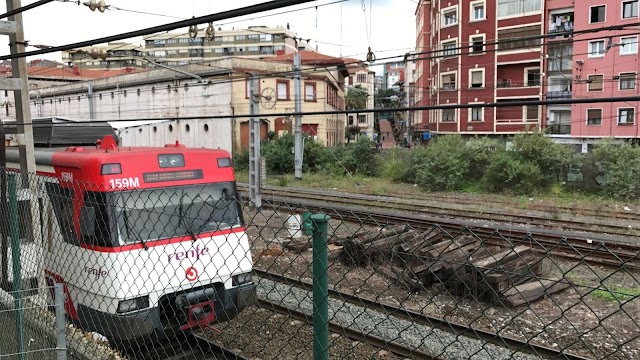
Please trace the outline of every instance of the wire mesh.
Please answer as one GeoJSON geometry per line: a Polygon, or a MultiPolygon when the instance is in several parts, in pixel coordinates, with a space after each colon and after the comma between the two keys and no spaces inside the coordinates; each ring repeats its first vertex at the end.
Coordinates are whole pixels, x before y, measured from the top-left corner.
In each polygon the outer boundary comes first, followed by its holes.
{"type": "MultiPolygon", "coordinates": [[[[29,321],[41,318],[54,303],[50,287],[57,283],[64,283],[68,347],[76,353],[89,354],[87,358],[163,358],[229,349],[247,358],[274,359],[311,359],[314,345],[312,288],[314,282],[311,213],[323,213],[330,216],[328,236],[329,345],[325,352],[331,359],[391,358],[504,359],[562,358],[632,359],[640,357],[638,250],[629,245],[610,242],[576,242],[569,238],[517,234],[472,227],[434,226],[404,219],[400,214],[392,219],[334,207],[308,206],[292,200],[264,199],[259,209],[241,197],[232,181],[113,191],[100,186],[41,175],[28,175],[29,188],[17,173],[16,205],[7,209],[18,213],[22,291],[25,300],[25,339],[37,339],[28,330],[29,321]]],[[[11,245],[8,249],[3,293],[10,301],[14,278],[11,245]]],[[[15,323],[10,312],[0,312],[0,335],[15,338],[15,323]]],[[[13,354],[2,346],[0,354],[13,354]]]]}

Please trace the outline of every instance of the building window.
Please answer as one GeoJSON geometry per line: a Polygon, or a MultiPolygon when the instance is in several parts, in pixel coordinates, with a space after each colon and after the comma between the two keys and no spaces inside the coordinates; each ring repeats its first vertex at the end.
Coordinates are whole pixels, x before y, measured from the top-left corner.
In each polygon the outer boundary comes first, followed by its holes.
{"type": "Polygon", "coordinates": [[[483,2],[479,2],[473,3],[473,1],[470,5],[470,20],[473,21],[485,20],[485,3],[483,2]]]}
{"type": "Polygon", "coordinates": [[[289,100],[289,82],[286,80],[277,80],[277,100],[289,100]]]}
{"type": "Polygon", "coordinates": [[[522,38],[540,36],[541,32],[541,25],[530,25],[532,26],[527,26],[505,29],[499,29],[497,34],[498,40],[498,50],[509,50],[540,46],[541,44],[541,38],[536,38],[524,40],[522,38]]]}
{"type": "Polygon", "coordinates": [[[455,9],[447,10],[443,11],[443,27],[456,25],[457,23],[457,9],[453,8],[455,9]]]}
{"type": "Polygon", "coordinates": [[[484,87],[484,69],[480,69],[476,70],[471,70],[470,73],[470,87],[473,88],[480,88],[484,87]]]}
{"type": "Polygon", "coordinates": [[[455,90],[457,89],[456,82],[456,75],[457,74],[453,73],[452,74],[448,74],[444,75],[441,76],[442,82],[442,90],[455,90]]]}
{"type": "Polygon", "coordinates": [[[592,58],[595,57],[603,57],[605,53],[605,41],[603,40],[596,40],[598,41],[593,41],[589,42],[589,50],[588,57],[592,58]]]}
{"type": "Polygon", "coordinates": [[[455,122],[456,120],[456,110],[454,109],[443,109],[442,112],[442,122],[455,122]]]}
{"type": "Polygon", "coordinates": [[[624,19],[637,18],[639,13],[638,4],[638,0],[634,0],[632,1],[624,1],[622,4],[622,18],[624,19]]]}
{"type": "Polygon", "coordinates": [[[629,125],[634,124],[635,120],[634,113],[635,115],[635,109],[633,108],[619,108],[618,111],[618,125],[629,125]]]}
{"type": "Polygon", "coordinates": [[[600,6],[596,6],[590,7],[590,23],[598,23],[603,22],[605,21],[606,5],[598,5],[600,6]]]}
{"type": "Polygon", "coordinates": [[[548,47],[548,71],[570,71],[572,68],[572,62],[573,48],[572,44],[565,44],[557,45],[553,44],[548,47]]]}
{"type": "Polygon", "coordinates": [[[316,101],[316,84],[314,83],[305,83],[305,101],[316,101]]]}
{"type": "Polygon", "coordinates": [[[349,115],[348,118],[348,124],[349,126],[353,126],[354,124],[354,119],[353,115],[349,115]]]}
{"type": "Polygon", "coordinates": [[[479,107],[477,108],[470,108],[470,120],[473,121],[483,121],[484,109],[484,108],[479,107]]]}
{"type": "Polygon", "coordinates": [[[538,121],[539,119],[539,106],[537,105],[530,105],[526,106],[526,120],[529,121],[538,121]]]}
{"type": "Polygon", "coordinates": [[[473,36],[470,38],[471,48],[471,54],[479,54],[484,53],[485,49],[484,50],[485,36],[483,35],[476,35],[478,36],[473,36]]]}
{"type": "Polygon", "coordinates": [[[622,37],[621,39],[620,54],[622,55],[637,54],[638,52],[638,37],[636,36],[632,36],[630,37],[622,37]]]}
{"type": "Polygon", "coordinates": [[[442,42],[442,56],[445,57],[452,56],[456,56],[457,54],[457,44],[455,40],[454,41],[444,42],[442,42]]]}
{"type": "Polygon", "coordinates": [[[357,82],[360,83],[366,83],[367,81],[367,75],[365,74],[357,74],[357,82]]]}
{"type": "Polygon", "coordinates": [[[521,15],[532,12],[541,11],[541,0],[498,0],[498,17],[504,17],[508,16],[521,15]]]}
{"type": "Polygon", "coordinates": [[[540,86],[541,82],[541,78],[540,69],[538,68],[528,68],[530,69],[525,69],[525,86],[540,86]]]}
{"type": "Polygon", "coordinates": [[[602,109],[587,109],[587,125],[601,125],[602,119],[602,109]]]}
{"type": "Polygon", "coordinates": [[[634,73],[624,73],[619,75],[619,90],[635,90],[636,86],[636,74],[634,73]]]}
{"type": "Polygon", "coordinates": [[[604,76],[602,75],[589,75],[587,80],[588,86],[588,91],[603,91],[603,82],[604,76]]]}
{"type": "Polygon", "coordinates": [[[366,115],[359,115],[357,116],[358,120],[358,123],[362,124],[367,122],[366,119],[366,115]]]}

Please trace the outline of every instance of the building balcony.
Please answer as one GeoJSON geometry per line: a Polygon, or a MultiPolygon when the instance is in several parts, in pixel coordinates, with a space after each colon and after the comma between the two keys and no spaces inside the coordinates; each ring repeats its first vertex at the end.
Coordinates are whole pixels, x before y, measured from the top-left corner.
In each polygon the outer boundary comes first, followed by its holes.
{"type": "Polygon", "coordinates": [[[549,134],[556,135],[570,135],[571,133],[571,125],[569,124],[555,124],[553,125],[548,125],[547,124],[546,129],[549,134]]]}
{"type": "Polygon", "coordinates": [[[547,94],[547,99],[571,99],[572,97],[572,92],[570,91],[548,91],[547,94]]]}

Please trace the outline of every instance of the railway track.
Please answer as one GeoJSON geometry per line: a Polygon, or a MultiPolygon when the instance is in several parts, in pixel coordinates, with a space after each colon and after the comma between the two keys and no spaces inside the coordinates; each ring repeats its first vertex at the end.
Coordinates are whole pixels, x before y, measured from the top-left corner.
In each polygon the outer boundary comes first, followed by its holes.
{"type": "MultiPolygon", "coordinates": [[[[640,230],[636,224],[640,224],[640,215],[631,213],[615,219],[607,218],[600,214],[593,213],[592,218],[568,213],[546,213],[535,210],[533,214],[517,213],[499,209],[493,204],[483,204],[482,208],[464,203],[453,204],[449,201],[444,200],[437,203],[405,197],[383,197],[359,194],[339,192],[330,192],[322,190],[269,187],[265,187],[261,190],[264,199],[289,199],[292,203],[301,199],[328,204],[347,204],[352,208],[366,208],[389,209],[427,216],[443,218],[462,218],[473,221],[490,221],[494,223],[514,223],[546,228],[558,228],[565,231],[589,231],[624,237],[640,236],[640,230]]],[[[245,195],[249,188],[243,184],[238,184],[238,189],[245,195]]]]}
{"type": "Polygon", "coordinates": [[[215,360],[249,360],[249,359],[219,345],[215,342],[192,333],[183,333],[170,340],[148,345],[143,348],[139,348],[133,349],[129,347],[120,349],[127,355],[128,359],[135,360],[215,360]]]}
{"type": "MultiPolygon", "coordinates": [[[[427,315],[358,295],[348,293],[329,287],[329,296],[355,305],[364,307],[408,320],[414,323],[430,327],[435,327],[448,332],[453,331],[456,336],[465,336],[474,338],[519,352],[523,352],[549,359],[583,360],[587,358],[527,341],[452,322],[441,318],[427,315]]],[[[399,356],[416,359],[432,359],[435,358],[426,353],[389,340],[370,335],[335,323],[329,323],[330,331],[343,334],[355,340],[365,342],[370,345],[385,349],[399,356]]],[[[272,273],[262,269],[254,268],[255,274],[266,279],[311,291],[312,283],[293,278],[285,275],[272,273]]],[[[312,324],[312,317],[294,309],[265,300],[259,300],[261,306],[286,315],[295,317],[312,324]]]]}
{"type": "Polygon", "coordinates": [[[371,210],[373,209],[362,210],[349,207],[333,205],[322,205],[323,200],[310,201],[293,198],[289,193],[287,197],[271,197],[267,200],[263,200],[263,207],[267,206],[276,209],[285,209],[289,212],[316,211],[325,213],[337,219],[358,224],[365,223],[375,225],[406,224],[417,230],[427,230],[435,226],[439,227],[453,234],[463,231],[469,231],[480,237],[487,242],[499,245],[503,245],[508,242],[515,246],[521,244],[529,245],[535,250],[541,253],[554,255],[569,259],[582,261],[593,264],[623,267],[630,269],[640,269],[640,245],[636,239],[622,240],[616,236],[600,234],[571,232],[502,224],[471,222],[463,220],[431,217],[391,211],[371,210]]]}

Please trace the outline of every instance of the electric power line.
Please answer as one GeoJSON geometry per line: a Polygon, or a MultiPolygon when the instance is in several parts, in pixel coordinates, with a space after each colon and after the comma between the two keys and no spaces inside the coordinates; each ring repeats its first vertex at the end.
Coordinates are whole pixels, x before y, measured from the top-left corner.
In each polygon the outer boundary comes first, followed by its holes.
{"type": "Polygon", "coordinates": [[[0,19],[7,18],[31,9],[44,5],[51,2],[56,0],[40,0],[36,2],[28,5],[26,5],[21,7],[7,12],[3,14],[0,14],[0,19]]]}

